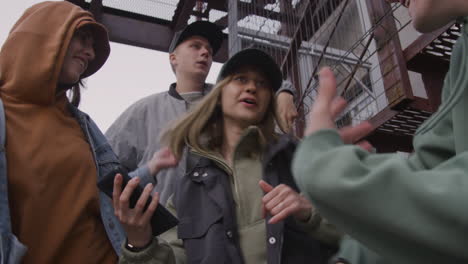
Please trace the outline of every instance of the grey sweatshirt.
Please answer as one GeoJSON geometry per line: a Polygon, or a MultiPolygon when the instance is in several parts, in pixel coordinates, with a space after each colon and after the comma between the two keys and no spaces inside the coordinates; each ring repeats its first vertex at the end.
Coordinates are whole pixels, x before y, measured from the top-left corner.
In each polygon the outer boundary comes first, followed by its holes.
{"type": "MultiPolygon", "coordinates": [[[[163,92],[146,97],[138,101],[125,110],[110,127],[105,134],[110,144],[114,151],[118,156],[121,163],[128,171],[133,172],[131,176],[137,176],[141,178],[141,185],[144,186],[149,183],[155,183],[146,164],[150,161],[154,153],[162,148],[160,138],[169,125],[183,115],[189,108],[191,104],[183,99],[177,92],[175,83],[170,86],[168,91],[163,92]]],[[[160,202],[164,205],[173,191],[173,187],[172,176],[184,172],[184,162],[180,161],[178,167],[162,170],[156,175],[157,181],[155,190],[159,192],[160,196],[160,202]]],[[[209,92],[213,86],[209,84],[205,84],[203,93],[209,92]]]]}

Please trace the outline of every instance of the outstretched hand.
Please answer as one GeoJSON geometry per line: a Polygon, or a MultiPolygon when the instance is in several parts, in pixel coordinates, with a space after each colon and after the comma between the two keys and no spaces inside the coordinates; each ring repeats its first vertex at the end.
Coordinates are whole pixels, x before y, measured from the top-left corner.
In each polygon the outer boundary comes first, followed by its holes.
{"type": "MultiPolygon", "coordinates": [[[[309,116],[309,120],[308,125],[305,131],[305,137],[317,131],[324,129],[337,129],[336,125],[334,121],[342,111],[346,108],[347,102],[341,96],[337,97],[337,88],[336,79],[331,69],[326,67],[319,72],[319,83],[318,94],[309,116]]],[[[342,128],[338,131],[343,141],[348,144],[352,144],[355,143],[365,149],[370,150],[372,149],[372,145],[366,141],[357,142],[370,132],[372,131],[372,125],[366,121],[354,126],[347,126],[342,128]]]]}
{"type": "Polygon", "coordinates": [[[263,217],[265,217],[268,212],[272,217],[268,223],[273,224],[277,223],[292,215],[298,220],[302,221],[306,221],[310,218],[312,210],[312,204],[304,197],[299,194],[290,187],[283,184],[274,187],[262,180],[258,183],[262,189],[267,194],[262,198],[263,208],[263,217]]]}
{"type": "Polygon", "coordinates": [[[165,147],[154,153],[152,159],[148,162],[148,166],[150,170],[151,175],[155,175],[162,169],[168,168],[171,167],[175,167],[178,163],[178,159],[176,158],[168,147],[165,147]]]}

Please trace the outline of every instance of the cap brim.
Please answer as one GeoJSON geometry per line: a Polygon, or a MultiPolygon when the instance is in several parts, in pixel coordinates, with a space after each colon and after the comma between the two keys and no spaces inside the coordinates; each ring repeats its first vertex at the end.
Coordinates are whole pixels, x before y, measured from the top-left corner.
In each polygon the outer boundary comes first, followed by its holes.
{"type": "Polygon", "coordinates": [[[90,30],[93,37],[94,43],[94,49],[95,57],[89,64],[87,68],[83,74],[82,73],[82,78],[88,77],[96,72],[103,66],[107,59],[110,53],[110,48],[108,34],[107,30],[100,24],[93,21],[86,21],[77,26],[81,28],[85,27],[90,30]]]}
{"type": "Polygon", "coordinates": [[[173,52],[178,45],[187,39],[193,36],[200,36],[208,40],[213,51],[213,55],[217,53],[217,52],[221,46],[223,39],[223,34],[216,24],[206,21],[197,21],[191,24],[190,24],[182,31],[177,33],[169,50],[169,52],[173,52]]]}
{"type": "Polygon", "coordinates": [[[274,91],[276,91],[281,87],[282,83],[282,75],[281,71],[279,67],[272,57],[266,53],[260,50],[256,49],[246,49],[237,53],[230,58],[223,66],[218,76],[217,80],[218,82],[230,75],[236,73],[240,69],[247,66],[252,66],[257,69],[263,72],[270,82],[274,91]]]}

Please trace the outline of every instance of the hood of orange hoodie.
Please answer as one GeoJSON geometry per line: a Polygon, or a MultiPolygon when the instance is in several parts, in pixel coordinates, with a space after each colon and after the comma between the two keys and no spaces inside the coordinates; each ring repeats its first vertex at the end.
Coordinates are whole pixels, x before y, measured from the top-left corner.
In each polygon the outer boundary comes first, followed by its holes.
{"type": "Polygon", "coordinates": [[[58,2],[44,2],[37,4],[26,10],[22,16],[13,27],[0,52],[0,96],[8,101],[23,104],[50,105],[55,103],[57,83],[65,55],[72,37],[77,28],[84,26],[90,27],[94,39],[95,59],[89,63],[88,67],[81,77],[88,77],[97,71],[105,62],[110,53],[110,49],[107,31],[103,26],[95,21],[91,13],[67,1],[58,2]]]}

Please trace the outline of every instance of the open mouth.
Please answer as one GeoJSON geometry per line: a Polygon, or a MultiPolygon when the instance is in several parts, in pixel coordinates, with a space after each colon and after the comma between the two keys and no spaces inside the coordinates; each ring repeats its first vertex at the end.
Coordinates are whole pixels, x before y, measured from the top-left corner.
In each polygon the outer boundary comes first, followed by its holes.
{"type": "Polygon", "coordinates": [[[242,99],[241,101],[244,105],[251,106],[256,106],[257,104],[255,99],[251,99],[247,98],[246,99],[242,99]]]}

